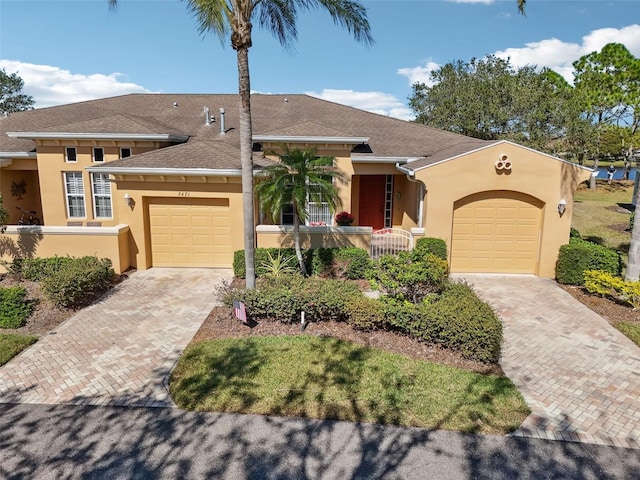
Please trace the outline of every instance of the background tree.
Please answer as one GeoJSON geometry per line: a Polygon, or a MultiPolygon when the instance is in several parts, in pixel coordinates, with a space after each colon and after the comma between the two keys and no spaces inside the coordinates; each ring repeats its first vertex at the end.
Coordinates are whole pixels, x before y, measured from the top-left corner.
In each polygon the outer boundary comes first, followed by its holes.
{"type": "Polygon", "coordinates": [[[334,181],[345,181],[344,174],[334,167],[334,157],[317,157],[315,149],[298,150],[285,148],[279,162],[269,166],[264,169],[265,178],[257,184],[256,188],[262,208],[271,216],[272,220],[277,220],[285,207],[292,206],[293,212],[293,229],[294,243],[296,254],[302,274],[307,276],[307,272],[302,255],[300,237],[300,225],[307,221],[309,214],[309,202],[319,203],[323,202],[328,204],[331,212],[335,212],[341,203],[334,181]]]}
{"type": "Polygon", "coordinates": [[[34,109],[35,100],[30,96],[22,93],[24,86],[24,82],[20,76],[16,73],[7,74],[4,68],[0,70],[0,114],[10,113],[34,109]]]}
{"type": "Polygon", "coordinates": [[[447,64],[431,73],[432,87],[422,83],[413,84],[413,94],[409,98],[409,104],[416,115],[417,122],[474,137],[489,140],[511,140],[543,151],[554,152],[570,132],[569,125],[578,131],[578,126],[587,122],[581,119],[581,112],[575,108],[572,89],[562,77],[548,69],[538,69],[534,66],[527,66],[516,69],[506,60],[493,56],[488,56],[482,59],[472,59],[468,62],[458,61],[447,64]]]}
{"type": "MultiPolygon", "coordinates": [[[[300,10],[323,9],[327,11],[335,23],[347,29],[357,41],[362,41],[368,44],[373,43],[365,8],[358,1],[346,0],[185,0],[189,9],[198,20],[201,33],[210,31],[218,35],[222,41],[230,36],[232,48],[237,52],[240,122],[240,151],[242,174],[244,241],[245,249],[246,275],[246,287],[250,289],[255,287],[255,246],[252,141],[249,60],[248,55],[249,49],[252,45],[252,33],[253,21],[271,32],[284,47],[290,47],[297,37],[297,17],[300,10]]],[[[110,5],[115,6],[118,0],[109,0],[110,5]]],[[[524,5],[524,0],[518,3],[524,5]]]]}

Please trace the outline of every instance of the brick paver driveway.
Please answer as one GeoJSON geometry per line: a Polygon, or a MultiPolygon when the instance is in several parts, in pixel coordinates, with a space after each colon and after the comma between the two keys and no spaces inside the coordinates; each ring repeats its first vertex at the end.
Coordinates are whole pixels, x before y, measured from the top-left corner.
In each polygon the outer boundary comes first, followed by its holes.
{"type": "Polygon", "coordinates": [[[479,295],[493,306],[503,321],[504,339],[501,367],[522,393],[532,412],[515,435],[534,436],[544,438],[569,440],[636,448],[640,448],[640,349],[603,319],[558,287],[554,281],[526,275],[463,275],[464,279],[471,284],[479,295]]]}
{"type": "Polygon", "coordinates": [[[214,291],[223,278],[231,278],[231,271],[204,269],[153,269],[135,272],[105,297],[93,305],[80,311],[0,369],[0,403],[14,403],[116,405],[173,406],[166,387],[167,376],[178,358],[216,302],[214,291]]]}

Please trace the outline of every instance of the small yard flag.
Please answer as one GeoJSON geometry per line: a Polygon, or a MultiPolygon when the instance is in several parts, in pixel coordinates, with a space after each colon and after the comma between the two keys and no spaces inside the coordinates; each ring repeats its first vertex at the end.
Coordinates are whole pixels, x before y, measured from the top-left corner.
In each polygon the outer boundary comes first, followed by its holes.
{"type": "Polygon", "coordinates": [[[244,303],[238,300],[233,300],[233,306],[235,317],[242,321],[242,323],[246,325],[248,324],[246,312],[246,307],[244,303]]]}

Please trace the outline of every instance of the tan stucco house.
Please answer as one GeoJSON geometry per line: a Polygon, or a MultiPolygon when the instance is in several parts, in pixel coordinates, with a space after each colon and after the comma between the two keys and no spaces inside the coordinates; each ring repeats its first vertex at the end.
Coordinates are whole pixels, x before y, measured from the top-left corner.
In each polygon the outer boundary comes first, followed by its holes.
{"type": "MultiPolygon", "coordinates": [[[[18,208],[36,211],[42,226],[10,226],[0,238],[0,256],[6,260],[16,256],[93,255],[111,258],[117,271],[156,266],[230,268],[234,251],[243,248],[237,95],[201,95],[135,94],[11,114],[0,119],[0,189],[13,225],[22,215],[18,208]]],[[[574,192],[579,183],[588,179],[591,171],[566,161],[510,142],[479,140],[317,99],[304,95],[252,95],[254,157],[256,172],[278,157],[271,155],[286,144],[291,148],[315,147],[320,155],[331,155],[350,181],[340,189],[343,209],[355,215],[354,227],[333,226],[333,214],[322,204],[313,206],[312,226],[305,227],[305,241],[311,246],[354,245],[369,248],[373,230],[401,228],[416,237],[429,236],[446,240],[452,272],[530,273],[552,278],[559,247],[568,241],[574,192]]],[[[288,211],[278,219],[255,218],[258,247],[291,242],[288,211]]]]}

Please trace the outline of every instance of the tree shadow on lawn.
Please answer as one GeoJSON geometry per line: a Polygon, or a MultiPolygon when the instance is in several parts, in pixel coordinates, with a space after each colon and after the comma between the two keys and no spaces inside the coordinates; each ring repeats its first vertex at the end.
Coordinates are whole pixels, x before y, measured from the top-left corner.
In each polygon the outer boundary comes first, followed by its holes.
{"type": "Polygon", "coordinates": [[[489,478],[495,479],[538,478],[587,479],[639,478],[640,462],[637,452],[618,448],[511,437],[487,436],[370,424],[211,413],[189,412],[168,408],[139,408],[2,404],[0,411],[0,476],[9,480],[29,478],[121,478],[144,479],[208,478],[288,479],[335,478],[436,478],[440,479],[489,478]]]}

